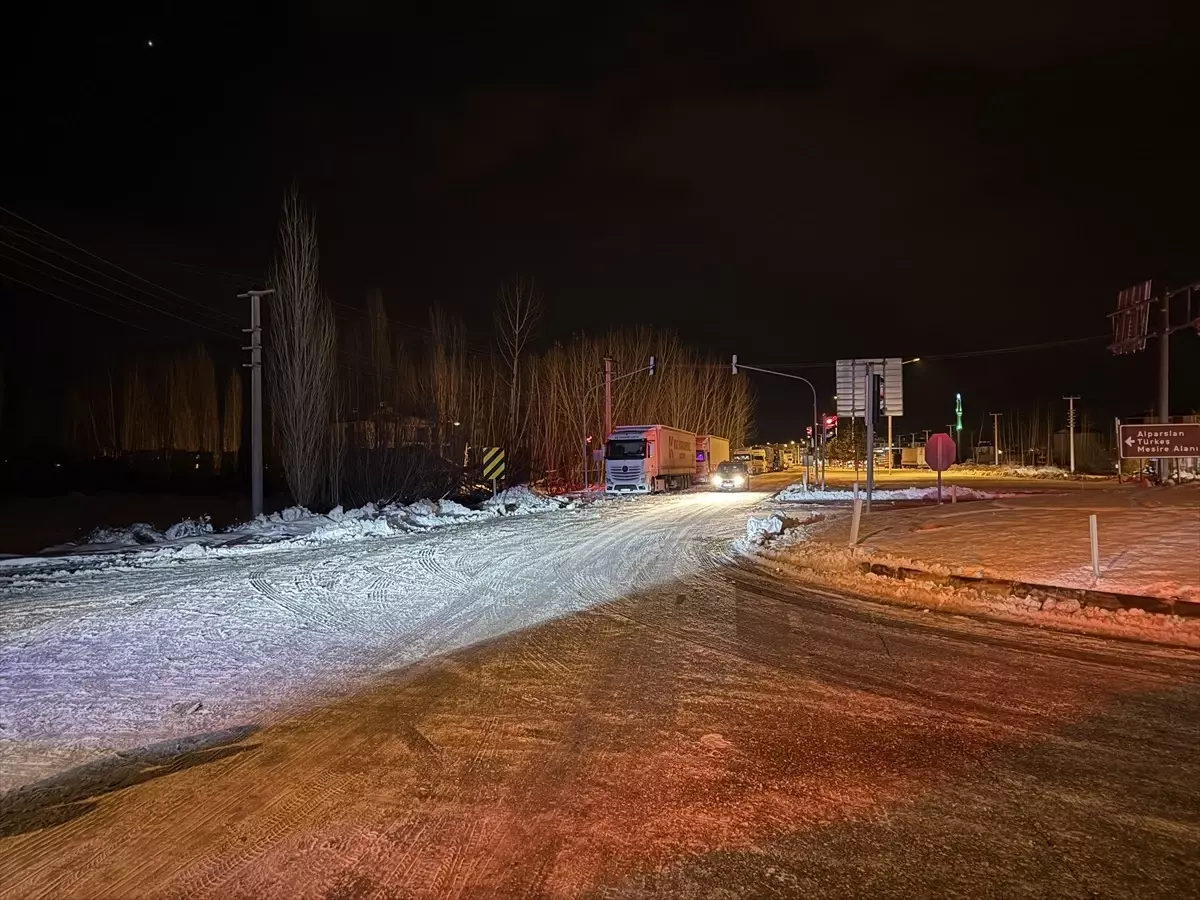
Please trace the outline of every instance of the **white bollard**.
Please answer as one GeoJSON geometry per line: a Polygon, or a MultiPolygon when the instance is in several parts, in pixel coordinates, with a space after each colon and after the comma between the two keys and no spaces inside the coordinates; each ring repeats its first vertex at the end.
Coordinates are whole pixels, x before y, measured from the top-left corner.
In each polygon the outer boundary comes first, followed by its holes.
{"type": "Polygon", "coordinates": [[[1089,525],[1090,545],[1092,568],[1094,576],[1097,580],[1101,577],[1099,561],[1098,540],[1098,521],[1096,513],[1089,516],[1089,525]]]}
{"type": "Polygon", "coordinates": [[[853,495],[853,506],[850,538],[849,545],[852,548],[857,545],[861,518],[862,506],[862,502],[859,493],[859,486],[855,481],[853,495]]]}

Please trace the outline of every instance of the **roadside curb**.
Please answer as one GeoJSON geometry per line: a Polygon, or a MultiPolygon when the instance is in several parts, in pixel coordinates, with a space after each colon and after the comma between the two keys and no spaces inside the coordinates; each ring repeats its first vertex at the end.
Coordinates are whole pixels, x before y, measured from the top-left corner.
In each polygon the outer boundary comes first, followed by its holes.
{"type": "Polygon", "coordinates": [[[857,564],[862,573],[891,578],[901,581],[917,582],[953,588],[968,587],[1004,597],[1028,597],[1041,600],[1075,600],[1082,608],[1090,606],[1112,611],[1123,609],[1139,609],[1145,612],[1191,618],[1200,618],[1200,603],[1185,600],[1039,584],[1027,583],[1013,580],[957,575],[943,575],[912,567],[865,561],[857,564]]]}

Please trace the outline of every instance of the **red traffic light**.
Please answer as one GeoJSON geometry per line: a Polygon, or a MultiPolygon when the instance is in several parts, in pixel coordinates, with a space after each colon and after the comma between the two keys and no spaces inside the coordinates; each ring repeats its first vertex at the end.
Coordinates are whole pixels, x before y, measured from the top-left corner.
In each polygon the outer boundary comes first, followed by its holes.
{"type": "Polygon", "coordinates": [[[839,418],[835,415],[825,416],[825,423],[826,427],[835,427],[839,418]]]}

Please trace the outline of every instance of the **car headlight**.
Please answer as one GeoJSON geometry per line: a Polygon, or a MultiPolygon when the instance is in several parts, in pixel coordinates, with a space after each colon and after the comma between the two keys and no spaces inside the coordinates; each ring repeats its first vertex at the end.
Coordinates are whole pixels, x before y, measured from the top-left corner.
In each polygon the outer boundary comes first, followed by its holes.
{"type": "Polygon", "coordinates": [[[735,486],[740,486],[744,483],[745,479],[742,475],[735,475],[732,480],[735,486]]]}

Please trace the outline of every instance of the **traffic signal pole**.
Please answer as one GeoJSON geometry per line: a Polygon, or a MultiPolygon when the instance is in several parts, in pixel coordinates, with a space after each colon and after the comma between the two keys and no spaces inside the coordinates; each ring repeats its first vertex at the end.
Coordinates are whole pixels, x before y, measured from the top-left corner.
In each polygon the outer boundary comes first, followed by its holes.
{"type": "Polygon", "coordinates": [[[821,435],[820,457],[821,461],[821,490],[824,491],[826,486],[824,461],[825,453],[825,445],[823,425],[823,421],[819,418],[818,409],[817,393],[814,385],[807,379],[797,375],[738,363],[737,353],[732,355],[732,374],[737,375],[740,369],[778,376],[802,381],[808,385],[813,394],[813,417],[814,435],[819,428],[821,435]]]}

